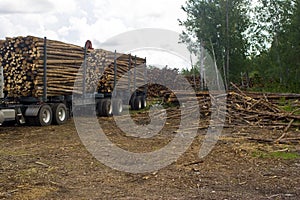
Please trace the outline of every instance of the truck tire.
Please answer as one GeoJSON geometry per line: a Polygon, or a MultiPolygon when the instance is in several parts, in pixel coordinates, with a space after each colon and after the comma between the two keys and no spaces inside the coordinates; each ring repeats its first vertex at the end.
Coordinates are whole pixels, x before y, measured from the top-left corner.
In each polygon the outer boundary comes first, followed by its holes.
{"type": "Polygon", "coordinates": [[[139,96],[135,96],[132,100],[131,108],[134,110],[140,110],[142,107],[141,97],[139,96]]]}
{"type": "Polygon", "coordinates": [[[117,99],[113,101],[113,115],[120,115],[123,111],[123,103],[121,99],[117,99]]]}
{"type": "Polygon", "coordinates": [[[43,126],[47,126],[51,124],[52,122],[52,111],[51,107],[48,104],[44,104],[46,105],[41,106],[38,113],[38,116],[34,119],[37,125],[43,126]]]}
{"type": "Polygon", "coordinates": [[[66,104],[61,103],[57,103],[52,106],[53,120],[53,124],[60,125],[66,123],[66,122],[68,118],[68,114],[67,109],[65,105],[66,104]]]}
{"type": "Polygon", "coordinates": [[[113,112],[113,110],[111,100],[107,99],[103,101],[102,110],[103,117],[104,116],[112,116],[113,112]]]}
{"type": "Polygon", "coordinates": [[[146,96],[144,95],[142,96],[141,97],[141,108],[143,109],[147,107],[147,103],[146,96]]]}
{"type": "Polygon", "coordinates": [[[96,115],[99,116],[103,116],[103,107],[102,109],[103,105],[103,100],[99,100],[101,101],[97,102],[96,109],[96,115]]]}

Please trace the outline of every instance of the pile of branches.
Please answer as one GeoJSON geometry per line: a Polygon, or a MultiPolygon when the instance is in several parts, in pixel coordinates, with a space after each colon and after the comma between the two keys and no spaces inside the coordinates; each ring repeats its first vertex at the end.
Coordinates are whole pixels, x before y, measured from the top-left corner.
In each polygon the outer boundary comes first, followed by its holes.
{"type": "MultiPolygon", "coordinates": [[[[267,97],[263,95],[259,98],[254,98],[241,92],[240,93],[236,92],[231,92],[228,94],[227,107],[227,118],[228,124],[234,125],[238,125],[243,124],[254,126],[267,126],[277,128],[281,128],[285,127],[289,125],[297,125],[297,123],[293,123],[297,120],[300,120],[300,115],[296,113],[300,111],[300,107],[296,107],[290,112],[286,111],[282,108],[281,108],[276,104],[269,101],[267,97]]],[[[281,98],[279,94],[277,98],[281,98]]]]}
{"type": "Polygon", "coordinates": [[[225,94],[214,94],[214,92],[209,92],[205,91],[192,93],[188,93],[187,91],[163,91],[160,93],[164,94],[164,100],[165,102],[178,105],[186,102],[194,100],[196,95],[200,109],[202,119],[210,119],[212,112],[216,112],[220,116],[225,116],[225,126],[251,126],[280,128],[284,128],[294,126],[299,126],[300,116],[300,102],[299,104],[300,94],[277,94],[249,93],[245,93],[238,89],[225,94]],[[292,107],[290,112],[283,109],[279,104],[283,98],[288,100],[291,104],[288,104],[292,107]],[[181,96],[180,102],[176,95],[181,96]],[[269,95],[270,101],[268,98],[269,95]]]}

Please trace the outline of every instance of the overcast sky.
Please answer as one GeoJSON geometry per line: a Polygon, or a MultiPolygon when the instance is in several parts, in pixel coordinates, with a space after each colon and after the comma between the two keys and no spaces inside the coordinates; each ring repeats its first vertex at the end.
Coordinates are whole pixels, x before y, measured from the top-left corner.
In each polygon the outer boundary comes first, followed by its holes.
{"type": "Polygon", "coordinates": [[[87,0],[0,0],[0,39],[7,37],[32,35],[40,37],[46,36],[50,39],[54,39],[75,44],[82,46],[88,38],[96,45],[115,35],[123,32],[140,28],[163,28],[175,31],[180,32],[182,28],[178,24],[177,18],[184,19],[186,14],[181,10],[181,5],[185,4],[185,0],[87,0]]]}
{"type": "MultiPolygon", "coordinates": [[[[83,47],[87,39],[92,41],[94,48],[101,48],[101,44],[112,37],[125,32],[142,28],[161,28],[166,29],[180,33],[182,29],[178,24],[178,19],[186,19],[185,13],[181,10],[181,6],[184,5],[186,0],[87,0],[0,0],[0,38],[31,35],[41,37],[45,36],[49,39],[57,40],[78,45],[83,47]]],[[[135,52],[138,56],[147,57],[148,64],[156,64],[160,62],[161,66],[168,66],[176,68],[189,67],[189,64],[171,55],[165,57],[164,62],[161,62],[162,58],[159,52],[144,51],[142,56],[139,52],[135,52]]]]}

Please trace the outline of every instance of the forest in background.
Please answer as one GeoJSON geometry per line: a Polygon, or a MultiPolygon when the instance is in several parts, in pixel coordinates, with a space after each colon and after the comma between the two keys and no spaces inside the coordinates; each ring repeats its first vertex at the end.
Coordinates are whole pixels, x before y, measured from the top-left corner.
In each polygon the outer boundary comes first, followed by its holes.
{"type": "MultiPolygon", "coordinates": [[[[182,9],[187,15],[187,19],[183,21],[179,19],[179,24],[185,28],[181,35],[181,42],[186,43],[191,53],[197,54],[201,48],[206,49],[214,60],[223,79],[226,88],[230,90],[230,81],[239,85],[244,89],[267,92],[287,92],[300,93],[300,0],[257,0],[255,4],[250,0],[187,0],[186,4],[182,5],[182,9]]],[[[195,63],[193,70],[183,70],[183,74],[195,74],[205,78],[205,70],[201,69],[200,63],[195,63]]]]}

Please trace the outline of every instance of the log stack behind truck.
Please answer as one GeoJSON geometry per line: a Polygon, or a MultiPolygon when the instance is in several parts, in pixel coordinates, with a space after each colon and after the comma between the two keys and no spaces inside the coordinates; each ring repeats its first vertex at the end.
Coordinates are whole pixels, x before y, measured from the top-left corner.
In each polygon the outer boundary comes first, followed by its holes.
{"type": "Polygon", "coordinates": [[[77,94],[84,96],[93,96],[95,99],[95,108],[98,115],[105,116],[109,116],[113,114],[121,114],[124,103],[129,103],[132,109],[138,110],[146,106],[146,87],[136,88],[138,81],[146,84],[146,59],[136,57],[129,54],[122,54],[101,49],[93,49],[90,41],[87,41],[84,47],[53,40],[49,40],[32,36],[8,38],[4,40],[0,40],[0,124],[10,121],[15,121],[20,124],[27,123],[42,125],[59,124],[63,124],[72,114],[72,95],[77,94]],[[117,92],[113,90],[118,82],[118,88],[117,92]]]}

